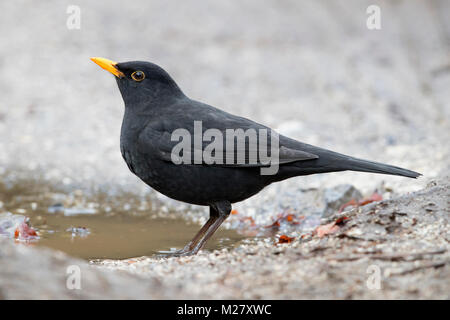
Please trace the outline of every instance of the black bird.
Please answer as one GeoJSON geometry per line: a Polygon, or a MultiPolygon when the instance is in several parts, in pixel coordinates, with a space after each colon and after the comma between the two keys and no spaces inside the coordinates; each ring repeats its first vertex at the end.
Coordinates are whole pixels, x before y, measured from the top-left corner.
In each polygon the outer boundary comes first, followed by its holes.
{"type": "MultiPolygon", "coordinates": [[[[122,155],[130,170],[147,184],[168,197],[196,205],[209,206],[210,218],[193,239],[182,250],[176,251],[175,255],[196,254],[231,212],[231,204],[244,200],[254,195],[271,183],[297,176],[346,170],[386,174],[416,178],[421,175],[416,172],[389,165],[355,158],[303,143],[275,133],[267,127],[245,118],[236,116],[206,104],[188,98],[165,70],[153,63],[138,61],[118,63],[102,58],[90,58],[98,65],[114,74],[125,104],[125,111],[121,130],[120,145],[122,155]],[[195,121],[201,121],[201,134],[210,129],[215,129],[225,137],[227,129],[259,130],[268,129],[267,150],[274,146],[278,156],[270,163],[262,161],[260,157],[250,163],[250,150],[255,147],[249,138],[245,139],[245,149],[229,148],[225,144],[221,147],[216,148],[215,152],[224,152],[227,156],[231,153],[232,161],[217,161],[213,163],[204,159],[178,164],[177,157],[173,157],[173,148],[180,140],[172,141],[172,134],[177,129],[184,129],[194,137],[195,121]],[[263,168],[268,168],[271,163],[279,167],[276,174],[261,174],[263,168]],[[245,152],[245,162],[236,162],[240,152],[245,152]],[[277,139],[271,141],[272,136],[277,139]]],[[[256,149],[261,150],[262,138],[258,135],[256,149]]],[[[190,156],[184,149],[178,156],[190,156]]],[[[204,150],[207,144],[203,140],[200,149],[204,150]]],[[[190,160],[196,150],[194,145],[190,160]]]]}

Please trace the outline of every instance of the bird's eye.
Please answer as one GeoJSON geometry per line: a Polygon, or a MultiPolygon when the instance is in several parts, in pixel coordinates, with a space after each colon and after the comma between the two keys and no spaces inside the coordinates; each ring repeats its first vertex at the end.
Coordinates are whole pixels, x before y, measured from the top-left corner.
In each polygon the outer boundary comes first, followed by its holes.
{"type": "Polygon", "coordinates": [[[145,75],[144,72],[140,71],[136,71],[131,74],[132,79],[138,82],[139,82],[145,79],[145,75]]]}

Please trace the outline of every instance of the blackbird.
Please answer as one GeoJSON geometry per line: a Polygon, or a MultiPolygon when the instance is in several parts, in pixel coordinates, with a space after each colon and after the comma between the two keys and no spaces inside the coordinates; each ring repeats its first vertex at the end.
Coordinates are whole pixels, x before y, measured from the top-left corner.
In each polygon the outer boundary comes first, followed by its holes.
{"type": "Polygon", "coordinates": [[[398,167],[352,157],[300,142],[278,134],[269,128],[248,119],[231,114],[206,104],[188,98],[167,72],[157,65],[149,62],[135,61],[118,63],[104,58],[91,58],[91,60],[114,75],[125,105],[125,110],[121,129],[120,142],[121,153],[130,170],[148,185],[170,198],[196,205],[209,206],[209,219],[191,241],[182,249],[173,253],[174,256],[196,254],[229,215],[232,208],[231,204],[251,197],[268,185],[291,177],[321,173],[343,171],[347,170],[395,175],[413,178],[418,178],[419,173],[398,167]],[[228,137],[229,132],[237,132],[241,129],[245,132],[253,130],[258,133],[267,132],[266,138],[260,134],[244,136],[244,148],[227,143],[237,141],[237,136],[228,137]],[[210,146],[210,158],[201,155],[214,140],[215,149],[210,146]],[[191,146],[192,150],[178,146],[186,138],[185,146],[191,146]],[[272,157],[263,159],[264,152],[272,157]],[[270,168],[276,168],[268,173],[270,168]]]}

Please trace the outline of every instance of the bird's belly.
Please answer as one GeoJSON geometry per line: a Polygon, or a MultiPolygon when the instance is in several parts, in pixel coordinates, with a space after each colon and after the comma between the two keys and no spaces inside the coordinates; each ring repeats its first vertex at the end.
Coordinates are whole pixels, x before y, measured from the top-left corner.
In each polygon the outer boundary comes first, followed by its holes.
{"type": "Polygon", "coordinates": [[[215,201],[222,200],[227,200],[232,203],[241,201],[257,193],[268,184],[260,175],[256,168],[246,169],[230,168],[196,165],[176,165],[171,163],[158,160],[149,161],[147,158],[146,166],[138,165],[131,165],[134,169],[135,174],[151,187],[163,194],[171,198],[193,204],[204,205],[208,205],[215,201]]]}

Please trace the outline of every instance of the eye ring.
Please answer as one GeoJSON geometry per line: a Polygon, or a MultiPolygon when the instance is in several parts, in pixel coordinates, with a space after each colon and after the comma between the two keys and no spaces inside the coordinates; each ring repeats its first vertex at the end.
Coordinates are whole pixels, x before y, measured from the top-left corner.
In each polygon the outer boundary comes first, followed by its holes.
{"type": "Polygon", "coordinates": [[[137,71],[136,71],[131,74],[131,78],[135,81],[139,82],[145,79],[145,73],[139,70],[137,71]]]}

